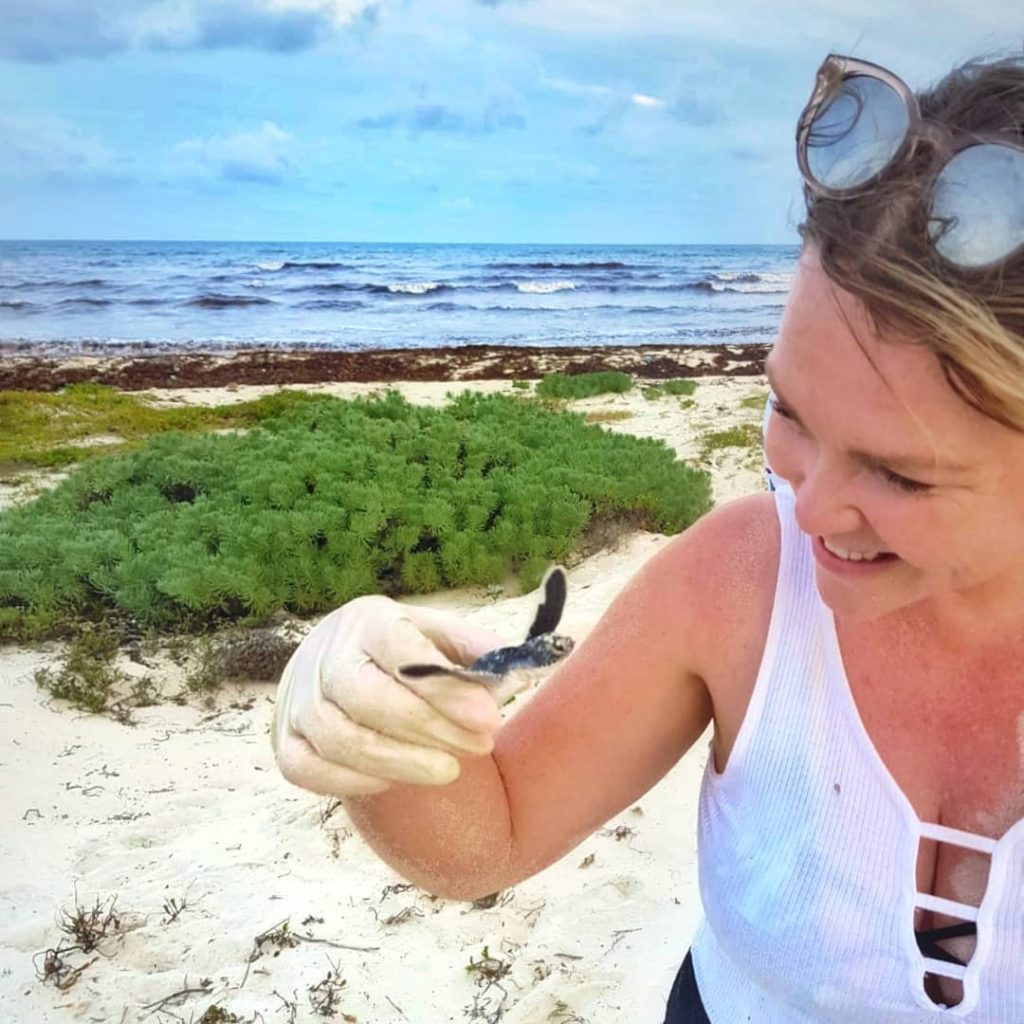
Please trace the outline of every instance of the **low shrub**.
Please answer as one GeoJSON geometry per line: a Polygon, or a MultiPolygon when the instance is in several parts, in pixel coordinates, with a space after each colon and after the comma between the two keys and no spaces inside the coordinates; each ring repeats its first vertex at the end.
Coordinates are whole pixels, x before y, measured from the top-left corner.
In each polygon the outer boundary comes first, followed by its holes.
{"type": "Polygon", "coordinates": [[[662,381],[658,384],[644,387],[643,392],[644,397],[648,399],[657,399],[667,395],[674,396],[688,396],[693,394],[697,387],[697,382],[689,379],[671,379],[662,381]]]}
{"type": "Polygon", "coordinates": [[[498,582],[514,571],[527,587],[536,585],[547,565],[569,555],[582,544],[590,521],[617,518],[639,528],[678,533],[711,506],[709,475],[679,462],[664,442],[608,432],[573,413],[550,411],[508,396],[461,394],[443,409],[415,407],[394,392],[375,400],[325,398],[297,403],[242,434],[162,434],[130,452],[94,459],[36,501],[0,513],[0,640],[59,634],[71,619],[100,619],[110,613],[159,630],[203,630],[226,620],[257,621],[280,609],[303,615],[322,612],[363,593],[423,593],[439,588],[498,582]]]}
{"type": "Polygon", "coordinates": [[[108,714],[125,724],[132,724],[131,708],[151,706],[159,701],[152,677],[146,676],[132,680],[117,666],[116,661],[121,637],[117,629],[106,623],[86,623],[78,625],[56,669],[42,668],[36,671],[34,677],[37,685],[56,698],[68,701],[76,709],[94,714],[108,714]]]}
{"type": "Polygon", "coordinates": [[[751,424],[747,423],[734,426],[722,431],[712,432],[701,437],[702,447],[701,455],[704,459],[708,458],[712,452],[725,448],[736,447],[754,450],[760,450],[762,446],[762,433],[760,424],[751,424]]]}
{"type": "Polygon", "coordinates": [[[697,388],[698,384],[696,380],[685,378],[679,379],[671,379],[661,382],[661,387],[665,393],[675,396],[689,396],[693,394],[697,388]]]}
{"type": "Polygon", "coordinates": [[[560,373],[549,374],[536,384],[536,393],[538,397],[550,399],[580,399],[607,393],[623,393],[633,388],[633,379],[627,374],[616,371],[592,372],[568,375],[560,373]]]}

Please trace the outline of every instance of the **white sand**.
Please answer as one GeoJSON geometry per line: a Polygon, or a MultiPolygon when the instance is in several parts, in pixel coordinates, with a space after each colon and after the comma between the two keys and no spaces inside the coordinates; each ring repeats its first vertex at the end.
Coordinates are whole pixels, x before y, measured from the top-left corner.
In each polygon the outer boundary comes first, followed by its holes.
{"type": "MultiPolygon", "coordinates": [[[[58,647],[0,648],[0,739],[5,780],[0,833],[0,1020],[15,1022],[201,1021],[214,1003],[248,1021],[314,1021],[309,992],[335,965],[346,982],[331,1019],[422,1024],[499,1018],[511,1024],[661,1022],[667,992],[700,915],[695,868],[695,806],[707,743],[701,742],[653,791],[550,869],[506,893],[489,910],[429,898],[414,890],[382,894],[401,880],[352,833],[340,808],[321,821],[329,802],[289,786],[276,772],[267,736],[272,686],[226,687],[214,710],[168,704],[137,711],[135,728],[70,710],[35,687],[33,671],[55,663],[58,647]],[[70,965],[92,962],[66,992],[37,980],[32,956],[58,944],[57,912],[74,906],[75,886],[81,906],[115,898],[122,929],[89,955],[68,954],[70,965]],[[266,952],[247,965],[256,937],[287,918],[292,931],[324,940],[266,952]],[[486,992],[466,965],[481,959],[484,948],[510,965],[510,972],[486,992]],[[173,898],[187,904],[175,921],[168,921],[163,905],[173,898]],[[185,988],[199,990],[159,1009],[151,1005],[185,988]]],[[[663,438],[684,458],[695,457],[701,432],[760,421],[760,410],[740,407],[742,398],[765,394],[764,378],[702,380],[689,411],[675,397],[649,401],[636,394],[574,403],[581,410],[632,412],[609,428],[663,438]]],[[[638,534],[572,568],[564,631],[581,639],[631,575],[667,538],[638,534]]],[[[464,591],[418,599],[519,638],[530,620],[535,599],[464,591]]],[[[749,456],[726,452],[711,465],[717,502],[763,488],[761,475],[749,456]]],[[[163,392],[163,401],[239,401],[263,389],[242,387],[228,391],[163,392]]],[[[445,384],[397,385],[412,402],[443,402],[445,384]]],[[[322,388],[343,396],[381,390],[372,386],[336,385],[322,388]]],[[[178,688],[173,668],[156,673],[168,693],[178,688]]],[[[474,387],[511,391],[510,385],[490,381],[474,387]]]]}

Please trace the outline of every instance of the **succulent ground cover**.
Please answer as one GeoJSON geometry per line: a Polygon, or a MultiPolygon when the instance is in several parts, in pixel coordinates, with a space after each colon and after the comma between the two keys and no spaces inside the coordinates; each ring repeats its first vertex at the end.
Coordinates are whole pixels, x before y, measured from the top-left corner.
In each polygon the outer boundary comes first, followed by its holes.
{"type": "Polygon", "coordinates": [[[291,397],[249,413],[248,430],[232,434],[171,432],[155,435],[131,450],[93,457],[37,501],[0,513],[0,640],[60,635],[81,620],[111,619],[161,631],[204,630],[231,621],[257,622],[278,611],[315,615],[363,593],[414,593],[455,586],[501,582],[514,572],[528,588],[536,585],[546,567],[585,546],[588,532],[619,524],[671,533],[682,530],[711,506],[709,474],[679,462],[663,442],[607,432],[576,414],[507,396],[462,393],[441,410],[412,405],[394,391],[378,399],[291,397]]]}
{"type": "Polygon", "coordinates": [[[580,399],[608,393],[623,393],[632,389],[634,385],[633,378],[627,373],[616,371],[603,371],[572,374],[554,373],[546,375],[536,384],[536,393],[539,397],[549,399],[580,399]]]}

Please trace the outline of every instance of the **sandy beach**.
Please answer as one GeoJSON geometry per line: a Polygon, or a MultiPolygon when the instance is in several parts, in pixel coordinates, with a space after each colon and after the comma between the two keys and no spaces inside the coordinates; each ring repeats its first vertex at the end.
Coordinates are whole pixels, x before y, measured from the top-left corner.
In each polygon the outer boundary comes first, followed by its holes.
{"type": "MultiPolygon", "coordinates": [[[[337,804],[291,787],[275,771],[268,736],[274,686],[226,684],[208,708],[197,698],[137,710],[134,726],[74,711],[36,687],[32,673],[57,662],[59,644],[0,648],[0,714],[5,782],[0,843],[0,996],[10,1022],[294,1022],[324,1020],[425,1024],[469,1020],[532,1024],[660,1022],[671,981],[700,916],[695,865],[695,809],[707,742],[701,741],[656,788],[544,873],[478,906],[432,898],[408,886],[370,852],[337,804]],[[61,911],[73,911],[76,901],[84,909],[100,905],[111,919],[107,937],[92,952],[67,954],[73,982],[63,989],[41,980],[46,952],[59,948],[61,911]]],[[[638,390],[571,403],[607,429],[663,439],[683,460],[698,460],[705,433],[761,421],[761,409],[744,399],[764,398],[766,379],[750,370],[739,376],[703,375],[688,409],[676,398],[647,399],[638,390]]],[[[637,532],[569,567],[569,599],[561,630],[581,640],[628,579],[669,538],[637,532]]],[[[435,594],[414,599],[493,628],[514,643],[526,630],[537,598],[489,588],[435,594]]],[[[239,402],[284,384],[348,397],[381,391],[380,379],[149,388],[160,404],[239,402]]],[[[764,487],[759,461],[747,448],[715,451],[708,463],[717,504],[764,487]]],[[[479,381],[454,375],[391,384],[413,403],[442,404],[448,392],[465,388],[513,392],[510,373],[479,381]]],[[[148,672],[167,697],[180,689],[184,669],[158,654],[147,667],[125,659],[123,669],[135,677],[148,672]]]]}

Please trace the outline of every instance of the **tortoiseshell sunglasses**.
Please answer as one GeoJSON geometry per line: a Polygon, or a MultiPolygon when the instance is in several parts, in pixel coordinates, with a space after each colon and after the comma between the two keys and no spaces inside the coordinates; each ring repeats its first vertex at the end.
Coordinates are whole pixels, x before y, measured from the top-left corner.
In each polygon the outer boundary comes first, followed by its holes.
{"type": "Polygon", "coordinates": [[[910,158],[920,139],[930,135],[948,149],[948,156],[932,183],[928,235],[943,260],[962,270],[984,270],[999,264],[1024,249],[1024,140],[1020,135],[991,132],[960,133],[923,119],[914,93],[901,79],[883,67],[854,58],[830,54],[818,70],[815,87],[797,125],[797,158],[802,175],[813,193],[838,200],[866,193],[896,160],[910,158]]]}

